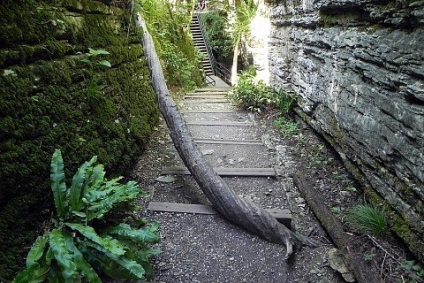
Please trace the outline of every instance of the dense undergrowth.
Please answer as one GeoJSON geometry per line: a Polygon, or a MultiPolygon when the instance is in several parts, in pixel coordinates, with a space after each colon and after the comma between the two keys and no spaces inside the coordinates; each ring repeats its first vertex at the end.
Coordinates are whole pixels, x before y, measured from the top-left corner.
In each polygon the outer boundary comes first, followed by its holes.
{"type": "Polygon", "coordinates": [[[189,33],[189,28],[194,5],[194,1],[179,1],[173,6],[167,0],[139,0],[138,10],[142,13],[150,33],[153,38],[156,50],[161,61],[162,67],[168,84],[172,86],[180,86],[186,89],[191,89],[203,83],[199,54],[195,52],[194,45],[189,33]]]}

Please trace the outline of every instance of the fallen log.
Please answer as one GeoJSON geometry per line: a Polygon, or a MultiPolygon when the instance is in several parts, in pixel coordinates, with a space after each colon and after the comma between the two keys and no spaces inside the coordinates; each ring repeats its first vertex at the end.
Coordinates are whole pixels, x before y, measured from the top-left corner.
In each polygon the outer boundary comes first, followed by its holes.
{"type": "Polygon", "coordinates": [[[321,223],[334,243],[341,251],[344,260],[348,268],[353,273],[358,283],[383,283],[382,279],[378,274],[378,272],[373,271],[365,261],[363,258],[363,253],[358,251],[357,247],[349,240],[349,237],[343,228],[342,224],[338,219],[324,204],[325,202],[322,196],[316,193],[316,191],[310,183],[306,179],[303,174],[299,173],[294,176],[294,185],[297,187],[307,203],[321,223]]]}
{"type": "Polygon", "coordinates": [[[216,173],[211,166],[206,163],[202,155],[196,146],[170,94],[166,84],[158,56],[157,56],[151,36],[148,32],[144,20],[140,14],[136,12],[135,17],[136,27],[142,34],[142,44],[151,72],[152,85],[158,97],[158,101],[159,107],[169,129],[171,138],[177,151],[201,189],[205,194],[215,209],[229,221],[244,228],[253,233],[275,243],[284,244],[286,247],[286,252],[285,259],[289,258],[293,251],[294,246],[298,244],[305,244],[313,247],[316,243],[310,239],[301,235],[296,234],[280,223],[268,212],[260,208],[253,203],[241,198],[231,189],[226,184],[216,173]]]}

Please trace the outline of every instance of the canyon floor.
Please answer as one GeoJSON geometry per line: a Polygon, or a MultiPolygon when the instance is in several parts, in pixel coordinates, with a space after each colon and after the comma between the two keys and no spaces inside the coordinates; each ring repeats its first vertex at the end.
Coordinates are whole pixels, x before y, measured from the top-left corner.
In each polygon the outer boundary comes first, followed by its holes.
{"type": "MultiPolygon", "coordinates": [[[[274,122],[279,115],[271,110],[258,114],[238,109],[231,101],[217,101],[216,92],[209,90],[182,96],[177,103],[194,139],[199,140],[198,147],[210,165],[219,168],[273,168],[277,175],[260,177],[238,176],[221,177],[241,197],[249,200],[266,209],[289,209],[292,217],[291,230],[310,237],[319,243],[318,248],[300,247],[288,261],[284,260],[285,250],[284,246],[268,242],[236,226],[219,215],[156,211],[146,210],[150,202],[210,205],[208,200],[190,175],[162,174],[164,167],[183,166],[183,163],[174,147],[163,119],[159,124],[149,146],[133,171],[132,177],[151,195],[142,202],[144,209],[139,216],[159,222],[161,241],[157,246],[163,251],[154,260],[154,282],[265,282],[314,282],[318,283],[345,282],[342,276],[334,267],[336,258],[333,254],[335,247],[293,182],[293,175],[301,171],[314,186],[317,194],[324,196],[326,206],[342,221],[348,209],[364,201],[360,186],[349,175],[338,156],[312,129],[297,118],[297,131],[285,139],[280,129],[276,127],[274,122]],[[196,96],[209,94],[209,98],[200,98],[196,96]],[[229,140],[237,144],[224,143],[229,140]]],[[[414,272],[406,266],[409,256],[391,233],[378,237],[354,231],[345,222],[346,230],[363,252],[365,269],[373,269],[380,274],[385,282],[414,282],[414,272]]],[[[422,282],[415,276],[415,282],[422,282]]]]}

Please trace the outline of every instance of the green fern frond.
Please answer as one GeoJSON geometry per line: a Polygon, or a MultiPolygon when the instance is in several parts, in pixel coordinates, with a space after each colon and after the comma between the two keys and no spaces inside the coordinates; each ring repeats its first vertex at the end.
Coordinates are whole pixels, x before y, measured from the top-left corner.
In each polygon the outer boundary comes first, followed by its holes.
{"type": "Polygon", "coordinates": [[[48,239],[48,237],[44,235],[45,236],[39,236],[34,243],[29,252],[27,256],[26,263],[26,267],[29,268],[40,265],[38,263],[38,262],[42,257],[44,253],[48,239]]]}
{"type": "Polygon", "coordinates": [[[105,272],[110,276],[116,278],[118,274],[120,278],[133,279],[144,279],[145,271],[142,265],[133,260],[126,257],[120,256],[110,252],[102,246],[95,243],[86,243],[86,245],[95,249],[99,251],[101,256],[108,258],[102,260],[105,261],[109,260],[113,264],[106,266],[105,272]]]}
{"type": "Polygon", "coordinates": [[[58,229],[53,229],[49,235],[49,244],[52,251],[54,255],[54,257],[61,269],[64,279],[69,281],[73,279],[77,274],[77,268],[75,264],[73,255],[68,248],[70,246],[69,243],[72,243],[72,238],[70,234],[62,231],[58,229]]]}
{"type": "MultiPolygon", "coordinates": [[[[87,220],[89,221],[94,219],[98,219],[102,218],[104,214],[110,211],[116,204],[133,200],[140,194],[140,190],[135,182],[129,182],[125,185],[120,185],[117,187],[113,188],[113,193],[101,200],[97,203],[89,207],[87,213],[87,220]]],[[[110,187],[109,181],[106,187],[110,187]]]]}
{"type": "Polygon", "coordinates": [[[131,228],[131,226],[127,224],[123,223],[122,223],[117,226],[107,231],[112,235],[115,235],[124,238],[130,239],[135,241],[138,242],[157,243],[159,241],[159,237],[157,233],[154,232],[157,230],[157,223],[152,224],[150,227],[146,227],[139,229],[136,230],[131,228]]]}
{"type": "Polygon", "coordinates": [[[83,195],[86,195],[88,192],[93,191],[100,190],[101,187],[105,181],[105,175],[106,173],[102,164],[99,164],[90,169],[87,175],[87,179],[84,185],[84,188],[83,195]]]}
{"type": "Polygon", "coordinates": [[[83,255],[78,249],[74,244],[72,250],[74,254],[74,259],[78,269],[82,273],[83,277],[87,279],[88,282],[93,283],[101,283],[102,281],[101,279],[91,265],[85,260],[83,255]]]}
{"type": "Polygon", "coordinates": [[[47,278],[50,267],[48,266],[41,266],[43,267],[37,266],[33,266],[30,268],[26,269],[18,274],[11,283],[38,283],[45,282],[46,278],[47,278]]]}
{"type": "Polygon", "coordinates": [[[77,231],[81,234],[86,238],[99,245],[103,247],[109,252],[117,255],[121,255],[125,254],[125,250],[123,246],[119,241],[109,237],[100,237],[92,227],[81,224],[75,223],[65,223],[65,225],[72,229],[77,231]]]}
{"type": "Polygon", "coordinates": [[[81,200],[83,195],[84,186],[84,182],[86,182],[87,178],[87,170],[96,162],[97,158],[95,155],[90,161],[86,162],[81,166],[80,167],[77,172],[74,176],[72,182],[72,184],[69,190],[69,200],[70,206],[73,211],[79,211],[84,208],[84,204],[81,200]]]}
{"type": "Polygon", "coordinates": [[[66,196],[66,192],[67,190],[65,181],[64,166],[63,158],[59,149],[56,149],[52,157],[51,164],[51,172],[50,176],[51,182],[51,186],[53,193],[54,197],[54,201],[58,217],[61,220],[65,219],[68,213],[68,204],[66,196]]]}

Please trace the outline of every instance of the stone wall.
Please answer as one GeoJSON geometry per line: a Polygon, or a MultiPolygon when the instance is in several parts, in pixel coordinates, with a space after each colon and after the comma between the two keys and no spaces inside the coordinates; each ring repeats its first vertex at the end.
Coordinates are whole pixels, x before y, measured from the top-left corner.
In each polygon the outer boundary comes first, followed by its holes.
{"type": "Polygon", "coordinates": [[[301,97],[301,115],[334,146],[353,174],[364,182],[364,187],[368,195],[375,204],[380,204],[391,211],[390,216],[393,229],[409,246],[410,250],[422,260],[424,259],[424,52],[424,1],[344,0],[268,0],[267,4],[272,26],[269,43],[270,84],[276,88],[290,89],[301,97]]]}
{"type": "Polygon", "coordinates": [[[51,191],[49,181],[50,160],[55,148],[62,148],[68,183],[79,165],[96,154],[100,163],[104,164],[109,176],[122,175],[141,154],[159,117],[155,94],[150,85],[150,75],[139,38],[134,29],[130,29],[130,12],[120,5],[129,1],[105,1],[79,0],[40,1],[30,0],[23,1],[5,0],[1,2],[0,17],[0,282],[9,282],[14,273],[23,266],[24,260],[35,236],[50,224],[41,225],[42,221],[50,218],[53,212],[51,191]],[[107,50],[111,55],[87,56],[88,48],[107,50]],[[98,63],[105,59],[111,63],[110,68],[98,63]],[[110,5],[116,2],[120,7],[110,5]]]}

